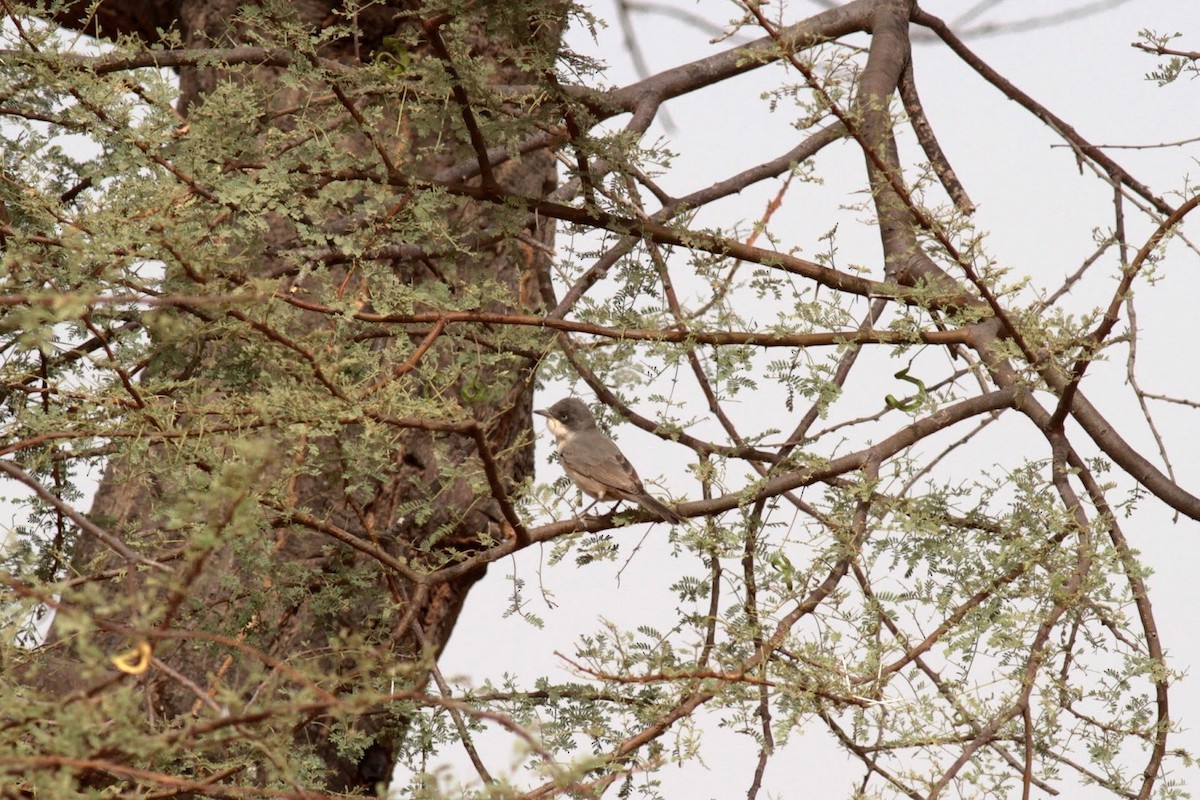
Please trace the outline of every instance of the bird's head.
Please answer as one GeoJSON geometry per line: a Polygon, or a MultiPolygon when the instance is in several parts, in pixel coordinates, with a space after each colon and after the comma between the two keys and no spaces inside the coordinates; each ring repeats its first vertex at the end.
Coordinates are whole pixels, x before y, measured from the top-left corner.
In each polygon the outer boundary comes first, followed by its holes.
{"type": "Polygon", "coordinates": [[[560,439],[568,435],[596,427],[595,420],[587,405],[577,398],[569,397],[557,402],[547,409],[537,410],[533,413],[546,417],[548,421],[548,426],[553,434],[560,439]]]}

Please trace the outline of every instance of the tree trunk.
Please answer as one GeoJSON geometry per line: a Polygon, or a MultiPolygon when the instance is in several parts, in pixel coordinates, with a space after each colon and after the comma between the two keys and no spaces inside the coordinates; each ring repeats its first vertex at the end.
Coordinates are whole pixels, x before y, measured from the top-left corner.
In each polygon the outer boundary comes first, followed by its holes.
{"type": "MultiPolygon", "coordinates": [[[[273,752],[240,773],[261,784],[287,776],[292,786],[342,792],[386,784],[408,712],[354,699],[422,689],[473,584],[483,576],[483,567],[450,582],[420,586],[333,531],[347,532],[421,572],[510,534],[495,496],[480,492],[478,442],[439,424],[395,423],[387,467],[368,480],[352,475],[360,444],[386,415],[372,411],[360,417],[348,401],[345,414],[324,428],[263,425],[250,435],[226,434],[213,440],[216,458],[193,458],[185,474],[158,467],[179,458],[170,440],[112,458],[95,499],[91,518],[167,571],[135,568],[94,536],[80,535],[69,558],[75,575],[97,575],[90,598],[102,629],[76,641],[63,613],[29,673],[31,684],[62,697],[94,697],[116,682],[136,682],[143,695],[147,739],[191,726],[173,759],[150,753],[104,752],[109,762],[196,776],[199,763],[252,751],[269,735],[248,720],[249,711],[288,698],[291,670],[321,683],[315,693],[338,701],[299,710],[288,721],[295,752],[273,752]],[[116,676],[108,660],[144,637],[153,644],[154,666],[137,676],[116,676]],[[228,709],[237,699],[248,719],[228,730],[204,731],[203,696],[228,709]],[[260,516],[255,534],[222,539],[248,501],[260,516]],[[205,520],[180,520],[189,497],[214,497],[230,491],[229,502],[214,500],[205,520]],[[244,457],[260,466],[231,484],[226,465],[244,457]],[[201,523],[216,534],[216,544],[200,545],[183,534],[201,523]],[[322,763],[310,783],[302,761],[310,754],[322,763]],[[389,665],[371,659],[388,653],[389,665]]],[[[481,338],[439,338],[419,362],[407,363],[429,329],[352,323],[317,311],[294,314],[274,327],[275,340],[328,332],[328,350],[315,356],[331,364],[345,342],[373,337],[376,364],[359,367],[386,391],[391,380],[414,383],[405,391],[432,404],[428,419],[473,419],[483,431],[505,487],[514,488],[532,473],[531,413],[533,355],[501,357],[481,338]],[[424,391],[420,381],[436,373],[458,375],[424,391]]],[[[428,283],[454,294],[485,283],[497,286],[483,310],[528,311],[539,304],[531,291],[554,233],[550,221],[529,220],[517,231],[487,205],[462,203],[445,221],[447,228],[473,230],[478,249],[452,248],[435,259],[419,246],[388,261],[397,288],[419,294],[428,283]]],[[[55,20],[102,37],[130,34],[160,46],[159,30],[178,31],[185,49],[257,45],[259,30],[234,18],[240,3],[229,0],[155,2],[103,2],[97,15],[85,18],[78,2],[55,20]]],[[[351,261],[295,269],[296,223],[283,214],[271,213],[259,243],[230,243],[235,257],[256,246],[260,276],[281,276],[279,290],[321,306],[349,294],[368,312],[385,286],[364,280],[351,261]]],[[[342,138],[338,145],[378,174],[381,146],[409,181],[474,157],[453,104],[446,122],[440,130],[407,131],[403,104],[383,110],[371,128],[387,139],[342,138]],[[428,156],[432,141],[440,146],[440,158],[428,156]]],[[[313,95],[332,91],[286,75],[291,66],[258,66],[251,72],[208,62],[179,68],[181,114],[194,115],[228,79],[270,86],[272,126],[295,129],[313,95]]],[[[352,68],[388,53],[385,40],[406,25],[437,37],[436,9],[399,2],[370,7],[356,18],[357,34],[324,44],[319,57],[352,68]]],[[[496,32],[522,33],[513,8],[484,3],[466,29],[469,40],[447,60],[428,39],[402,58],[453,61],[465,50],[492,60],[495,83],[526,83],[512,49],[530,44],[531,19],[523,42],[496,32]]],[[[243,344],[212,338],[163,347],[148,374],[212,386],[209,397],[232,400],[225,376],[243,344]]],[[[556,183],[553,156],[545,149],[495,168],[498,189],[543,198],[556,183]]],[[[291,12],[312,31],[322,30],[342,7],[340,2],[296,2],[291,12]]],[[[359,203],[349,198],[345,218],[320,220],[334,234],[352,223],[359,203]]],[[[113,771],[95,770],[83,783],[109,786],[125,779],[113,771]]],[[[377,110],[370,98],[350,98],[359,111],[377,110]]],[[[551,19],[546,37],[556,42],[562,22],[551,19]]],[[[393,191],[398,209],[411,200],[400,186],[393,191]]],[[[176,422],[195,422],[194,413],[180,408],[176,422]]]]}

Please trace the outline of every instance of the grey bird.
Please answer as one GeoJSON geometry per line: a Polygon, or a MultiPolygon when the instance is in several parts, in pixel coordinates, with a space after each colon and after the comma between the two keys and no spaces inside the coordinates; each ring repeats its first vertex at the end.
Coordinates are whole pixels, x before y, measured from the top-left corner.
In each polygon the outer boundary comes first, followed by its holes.
{"type": "Polygon", "coordinates": [[[568,477],[585,493],[598,501],[626,500],[633,501],[672,525],[684,523],[682,516],[648,494],[634,468],[615,443],[597,428],[595,420],[587,405],[577,398],[568,397],[543,410],[534,412],[547,418],[549,428],[556,438],[558,450],[563,468],[568,477]]]}

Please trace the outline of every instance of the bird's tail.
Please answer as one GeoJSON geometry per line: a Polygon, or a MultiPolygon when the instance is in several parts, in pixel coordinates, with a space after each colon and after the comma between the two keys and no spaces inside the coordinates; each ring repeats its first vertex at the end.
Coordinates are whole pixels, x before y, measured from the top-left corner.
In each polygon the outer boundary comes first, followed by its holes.
{"type": "Polygon", "coordinates": [[[659,516],[662,520],[673,525],[681,525],[685,520],[679,514],[649,494],[637,494],[630,497],[644,508],[659,516]]]}

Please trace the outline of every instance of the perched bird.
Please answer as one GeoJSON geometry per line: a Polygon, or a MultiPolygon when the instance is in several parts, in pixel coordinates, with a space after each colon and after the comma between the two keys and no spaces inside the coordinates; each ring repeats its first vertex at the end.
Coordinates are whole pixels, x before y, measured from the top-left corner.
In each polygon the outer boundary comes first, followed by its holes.
{"type": "Polygon", "coordinates": [[[566,474],[583,492],[599,501],[622,500],[632,501],[659,516],[662,520],[675,525],[685,521],[677,513],[647,493],[635,470],[615,443],[597,428],[593,414],[580,399],[568,397],[557,402],[547,409],[534,412],[547,418],[550,431],[555,435],[562,465],[566,474]]]}

